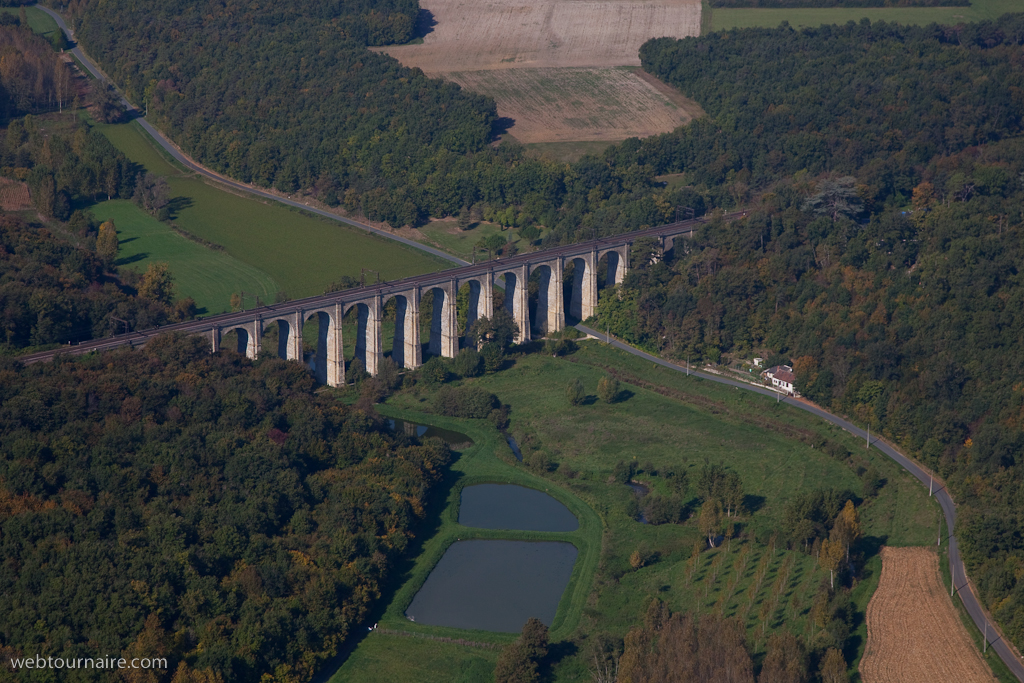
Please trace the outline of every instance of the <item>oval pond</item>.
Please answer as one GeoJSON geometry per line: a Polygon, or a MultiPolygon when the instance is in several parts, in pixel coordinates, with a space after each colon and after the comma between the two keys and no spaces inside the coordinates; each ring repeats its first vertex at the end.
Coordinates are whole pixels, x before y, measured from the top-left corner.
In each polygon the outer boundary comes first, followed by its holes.
{"type": "Polygon", "coordinates": [[[564,532],[573,531],[579,528],[578,520],[562,503],[544,492],[522,486],[501,484],[480,484],[465,487],[462,491],[458,522],[463,526],[494,529],[564,532]]]}

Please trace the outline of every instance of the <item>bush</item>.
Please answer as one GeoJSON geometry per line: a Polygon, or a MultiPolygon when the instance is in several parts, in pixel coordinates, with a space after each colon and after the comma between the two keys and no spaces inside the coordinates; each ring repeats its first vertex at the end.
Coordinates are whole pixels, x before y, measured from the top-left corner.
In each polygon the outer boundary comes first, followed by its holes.
{"type": "Polygon", "coordinates": [[[452,363],[452,368],[455,373],[462,377],[476,377],[482,374],[484,369],[484,359],[474,348],[467,348],[460,351],[452,363]]]}
{"type": "Polygon", "coordinates": [[[488,417],[497,430],[502,430],[507,429],[509,422],[510,406],[506,405],[499,405],[501,406],[491,411],[488,417]]]}
{"type": "Polygon", "coordinates": [[[585,399],[586,395],[581,381],[578,378],[571,381],[566,388],[566,397],[570,405],[575,407],[581,405],[585,399]]]}
{"type": "Polygon", "coordinates": [[[651,495],[647,497],[644,506],[644,514],[648,522],[654,525],[678,523],[681,519],[682,507],[680,499],[674,495],[670,497],[658,495],[651,495]]]}
{"type": "Polygon", "coordinates": [[[633,476],[635,473],[635,467],[632,462],[619,461],[613,468],[612,478],[616,483],[625,484],[631,481],[633,476]]]}
{"type": "Polygon", "coordinates": [[[570,465],[566,462],[562,462],[557,469],[557,473],[561,476],[568,479],[572,479],[576,477],[576,473],[570,465]]]}
{"type": "Polygon", "coordinates": [[[385,391],[389,394],[395,390],[401,385],[402,379],[399,373],[399,368],[392,358],[386,357],[379,365],[378,373],[376,380],[381,384],[385,391]]]}
{"type": "Polygon", "coordinates": [[[349,366],[347,376],[347,380],[357,385],[369,377],[362,360],[356,357],[349,366]]]}
{"type": "Polygon", "coordinates": [[[538,472],[549,472],[554,468],[554,464],[546,453],[542,451],[536,451],[524,457],[525,464],[530,468],[538,472]]]}
{"type": "Polygon", "coordinates": [[[436,412],[445,416],[466,418],[487,418],[498,404],[497,398],[492,394],[478,387],[473,386],[463,387],[451,387],[447,386],[439,389],[434,398],[434,408],[436,412]]]}
{"type": "Polygon", "coordinates": [[[598,384],[598,396],[605,402],[610,404],[614,403],[619,393],[619,383],[617,379],[609,376],[601,379],[598,384]]]}
{"type": "Polygon", "coordinates": [[[448,361],[442,357],[437,356],[430,359],[422,365],[419,371],[420,377],[424,384],[429,387],[438,385],[448,381],[450,374],[448,361]]]}
{"type": "Polygon", "coordinates": [[[555,338],[547,340],[545,348],[550,355],[557,357],[566,355],[570,355],[577,350],[577,345],[573,340],[555,338]]]}
{"type": "Polygon", "coordinates": [[[488,372],[495,372],[501,369],[504,363],[504,349],[497,343],[491,342],[484,345],[481,350],[481,354],[484,364],[484,369],[488,372]]]}

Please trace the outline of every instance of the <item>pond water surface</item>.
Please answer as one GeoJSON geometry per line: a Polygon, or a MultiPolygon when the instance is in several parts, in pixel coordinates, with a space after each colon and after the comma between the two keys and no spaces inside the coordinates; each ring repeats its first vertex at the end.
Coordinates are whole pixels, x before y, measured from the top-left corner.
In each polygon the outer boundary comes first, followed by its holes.
{"type": "Polygon", "coordinates": [[[571,543],[492,540],[469,540],[453,543],[432,571],[406,611],[407,616],[418,623],[442,626],[503,632],[519,632],[529,618],[535,617],[548,626],[553,622],[561,596],[568,584],[577,555],[577,549],[571,543]]]}
{"type": "Polygon", "coordinates": [[[465,526],[480,528],[561,532],[574,531],[579,528],[579,521],[561,502],[541,491],[521,486],[502,484],[481,484],[464,487],[462,491],[459,512],[459,523],[465,526]]]}
{"type": "Polygon", "coordinates": [[[388,419],[390,428],[393,432],[402,433],[408,436],[421,437],[436,437],[441,439],[450,444],[469,444],[473,443],[472,439],[464,434],[430,425],[422,424],[399,419],[388,419]]]}

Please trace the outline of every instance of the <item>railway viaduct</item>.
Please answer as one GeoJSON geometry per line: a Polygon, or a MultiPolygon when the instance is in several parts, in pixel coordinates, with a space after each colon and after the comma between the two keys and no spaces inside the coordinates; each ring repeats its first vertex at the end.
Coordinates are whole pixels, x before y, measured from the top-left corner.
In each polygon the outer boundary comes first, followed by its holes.
{"type": "MultiPolygon", "coordinates": [[[[319,336],[312,366],[319,382],[332,386],[342,385],[346,379],[341,320],[355,308],[358,321],[354,352],[371,375],[375,375],[384,356],[382,326],[386,304],[395,299],[395,329],[391,357],[398,365],[412,370],[422,365],[423,341],[427,341],[427,354],[454,358],[470,326],[479,318],[493,316],[494,287],[504,288],[504,306],[516,322],[519,342],[562,330],[566,322],[564,273],[572,267],[567,315],[581,321],[596,313],[599,263],[606,259],[605,277],[608,285],[621,283],[627,274],[631,246],[641,238],[654,238],[663,254],[673,250],[675,239],[688,236],[708,219],[702,217],[640,231],[458,267],[453,269],[266,306],[83,343],[75,346],[23,356],[24,364],[48,360],[61,353],[78,354],[128,345],[139,346],[156,334],[173,331],[208,336],[213,353],[219,351],[224,334],[235,332],[238,352],[254,358],[260,353],[265,330],[276,323],[278,329],[276,354],[285,359],[303,361],[302,330],[306,321],[317,319],[319,336]],[[456,296],[463,286],[470,286],[465,327],[457,330],[456,296]],[[420,309],[429,296],[431,319],[429,339],[421,340],[420,309]],[[528,303],[528,285],[535,273],[540,281],[535,315],[531,321],[528,303]]],[[[738,218],[742,211],[723,215],[726,220],[738,218]]]]}

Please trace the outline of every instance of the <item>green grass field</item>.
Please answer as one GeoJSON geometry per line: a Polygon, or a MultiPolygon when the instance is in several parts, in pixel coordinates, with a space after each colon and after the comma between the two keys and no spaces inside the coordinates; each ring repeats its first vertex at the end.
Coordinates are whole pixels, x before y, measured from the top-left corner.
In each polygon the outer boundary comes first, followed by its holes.
{"type": "Polygon", "coordinates": [[[867,18],[873,21],[882,21],[921,25],[933,23],[953,24],[995,19],[1004,13],[1024,11],[1024,5],[1018,0],[973,0],[970,7],[902,8],[864,8],[858,9],[836,8],[806,9],[802,8],[784,9],[712,9],[710,27],[715,31],[737,28],[763,27],[775,28],[783,21],[787,21],[795,27],[811,27],[826,24],[842,24],[867,18]]]}
{"type": "MultiPolygon", "coordinates": [[[[26,15],[29,27],[35,32],[49,38],[54,31],[59,30],[56,22],[47,14],[38,8],[30,6],[26,8],[26,15]]],[[[20,7],[2,7],[0,12],[13,15],[18,16],[20,12],[20,7]]]]}
{"type": "MultiPolygon", "coordinates": [[[[519,236],[518,230],[510,229],[502,230],[499,225],[483,222],[476,224],[472,229],[464,231],[460,230],[455,219],[447,219],[431,221],[417,230],[419,234],[419,241],[443,250],[471,262],[474,247],[480,240],[499,233],[507,240],[511,233],[513,243],[521,250],[526,247],[525,241],[519,236]]],[[[484,260],[488,257],[486,250],[477,250],[477,260],[484,260]]]]}
{"type": "MultiPolygon", "coordinates": [[[[221,279],[218,284],[208,283],[202,287],[231,292],[243,289],[245,283],[235,275],[247,269],[266,283],[273,282],[292,299],[319,294],[343,275],[358,277],[363,266],[378,270],[382,279],[391,280],[450,267],[449,263],[410,248],[325,219],[319,219],[281,205],[235,194],[185,171],[162,154],[137,124],[95,125],[120,150],[133,161],[149,171],[167,178],[175,206],[173,221],[183,230],[226,248],[224,254],[240,262],[237,266],[208,276],[221,279]]],[[[176,250],[164,253],[161,246],[172,243],[167,241],[152,247],[141,241],[137,248],[148,253],[152,259],[168,262],[173,273],[178,271],[176,250]]],[[[184,286],[182,276],[177,279],[184,286]]]]}
{"type": "Polygon", "coordinates": [[[99,221],[113,220],[118,231],[120,245],[116,265],[144,271],[150,263],[165,262],[171,265],[179,297],[191,296],[195,301],[201,315],[228,310],[231,294],[241,290],[259,295],[263,301],[273,301],[279,287],[267,274],[240,261],[224,252],[207,248],[176,233],[128,200],[112,200],[98,203],[89,208],[99,221]]]}
{"type": "MultiPolygon", "coordinates": [[[[720,609],[727,616],[738,616],[747,624],[756,659],[764,653],[765,639],[759,612],[783,566],[791,565],[782,598],[768,618],[767,632],[784,627],[802,638],[810,635],[809,609],[815,592],[826,574],[809,554],[785,548],[784,529],[775,554],[769,557],[767,577],[751,604],[747,594],[759,559],[769,552],[765,539],[781,527],[784,504],[797,493],[831,486],[860,493],[860,480],[851,467],[804,443],[762,427],[764,417],[778,425],[810,430],[845,445],[879,470],[886,481],[878,496],[860,503],[865,561],[857,566],[857,582],[851,597],[862,615],[877,583],[880,566],[876,552],[879,545],[925,545],[934,542],[938,508],[917,481],[878,452],[868,452],[853,436],[782,402],[669,371],[591,340],[567,360],[540,354],[519,357],[512,368],[473,381],[512,406],[511,429],[527,457],[538,450],[577,472],[572,479],[551,471],[540,476],[561,500],[581,500],[601,518],[601,559],[592,584],[585,591],[579,618],[557,622],[552,638],[580,646],[558,648],[550,678],[559,681],[589,680],[586,639],[601,633],[621,637],[642,619],[651,596],[658,596],[674,610],[698,612],[720,609]],[[660,526],[641,524],[631,516],[632,490],[608,479],[618,460],[634,460],[641,468],[636,478],[658,492],[668,492],[665,480],[644,470],[673,466],[687,470],[692,482],[705,457],[740,473],[752,512],[738,520],[740,534],[726,546],[704,552],[694,575],[688,580],[685,565],[700,534],[694,519],[660,526]],[[713,409],[626,383],[620,401],[611,405],[592,399],[573,409],[564,398],[564,387],[578,377],[591,395],[609,366],[657,386],[715,401],[713,409]],[[658,558],[636,572],[629,564],[629,555],[642,546],[658,558]],[[712,566],[720,555],[725,567],[713,581],[712,566]],[[749,546],[749,560],[736,569],[743,546],[749,546]]],[[[409,636],[375,632],[364,638],[332,681],[450,680],[496,659],[496,651],[455,643],[421,642],[409,636]]],[[[507,642],[507,636],[409,625],[400,615],[441,553],[446,534],[439,532],[426,542],[413,571],[387,607],[384,628],[486,642],[507,642]]],[[[392,397],[381,412],[425,410],[431,395],[412,389],[392,397]]],[[[431,416],[419,420],[458,430],[494,432],[484,421],[459,421],[431,416]]],[[[849,661],[857,661],[865,644],[862,616],[846,651],[849,661]]],[[[450,495],[444,514],[454,519],[458,501],[450,495]]],[[[493,439],[495,452],[507,457],[505,443],[493,439]]],[[[500,464],[508,471],[529,473],[525,466],[500,464]]],[[[563,599],[559,614],[578,603],[563,599]]],[[[688,511],[695,512],[691,482],[688,511]]],[[[499,463],[498,458],[484,456],[480,461],[499,463]]]]}

